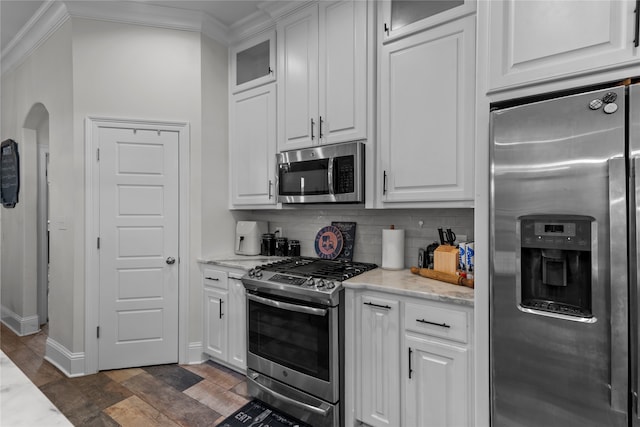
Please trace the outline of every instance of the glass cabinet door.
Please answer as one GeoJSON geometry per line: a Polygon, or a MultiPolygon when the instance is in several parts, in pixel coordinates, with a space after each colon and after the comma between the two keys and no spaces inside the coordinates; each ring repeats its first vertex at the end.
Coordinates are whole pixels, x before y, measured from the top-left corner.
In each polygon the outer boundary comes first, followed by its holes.
{"type": "Polygon", "coordinates": [[[382,22],[379,30],[383,32],[383,41],[388,41],[456,18],[471,12],[475,11],[475,0],[384,0],[379,3],[381,8],[380,15],[382,22]]]}
{"type": "Polygon", "coordinates": [[[267,83],[275,80],[275,30],[270,32],[254,37],[241,43],[233,48],[231,58],[232,63],[231,78],[231,82],[233,93],[235,93],[267,83]]]}

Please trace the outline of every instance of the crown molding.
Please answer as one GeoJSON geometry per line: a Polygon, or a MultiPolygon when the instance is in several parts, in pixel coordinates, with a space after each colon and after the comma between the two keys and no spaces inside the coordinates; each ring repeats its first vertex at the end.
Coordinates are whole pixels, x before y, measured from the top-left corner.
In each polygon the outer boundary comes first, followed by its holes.
{"type": "Polygon", "coordinates": [[[137,25],[196,32],[202,33],[226,46],[230,43],[229,35],[230,31],[228,27],[206,13],[151,4],[130,1],[122,2],[57,0],[45,2],[41,7],[0,54],[1,72],[7,72],[20,64],[51,36],[60,26],[70,18],[82,18],[137,25]]]}
{"type": "Polygon", "coordinates": [[[287,15],[318,1],[316,0],[268,0],[258,4],[259,11],[233,24],[229,29],[229,44],[234,44],[249,37],[253,36],[273,28],[278,20],[287,15]]]}
{"type": "Polygon", "coordinates": [[[61,2],[55,1],[48,1],[43,4],[26,24],[21,29],[0,54],[0,72],[3,73],[7,72],[18,66],[55,32],[58,28],[64,24],[69,18],[65,5],[61,2]]]}

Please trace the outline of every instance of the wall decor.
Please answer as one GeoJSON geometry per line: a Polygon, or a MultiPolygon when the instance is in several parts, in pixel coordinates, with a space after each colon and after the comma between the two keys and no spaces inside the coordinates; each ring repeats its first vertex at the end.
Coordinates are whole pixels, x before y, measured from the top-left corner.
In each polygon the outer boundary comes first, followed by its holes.
{"type": "Polygon", "coordinates": [[[342,233],[344,240],[344,245],[342,250],[336,259],[341,259],[345,260],[352,261],[355,241],[356,222],[343,222],[333,221],[332,225],[337,227],[342,233]]]}
{"type": "Polygon", "coordinates": [[[14,208],[18,201],[18,196],[20,184],[18,145],[13,139],[7,139],[0,144],[0,201],[5,208],[14,208]]]}

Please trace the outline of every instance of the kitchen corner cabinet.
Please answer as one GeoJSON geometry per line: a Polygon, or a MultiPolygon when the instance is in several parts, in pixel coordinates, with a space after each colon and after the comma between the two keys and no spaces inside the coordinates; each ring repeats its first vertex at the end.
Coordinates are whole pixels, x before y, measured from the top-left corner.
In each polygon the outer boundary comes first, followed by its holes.
{"type": "Polygon", "coordinates": [[[246,307],[244,286],[240,280],[241,272],[214,269],[206,267],[203,271],[203,283],[204,305],[203,309],[204,329],[203,351],[217,361],[241,372],[246,372],[246,307]]]}
{"type": "Polygon", "coordinates": [[[474,12],[476,8],[476,0],[420,1],[392,0],[383,0],[378,2],[378,14],[379,18],[377,31],[383,43],[385,43],[446,22],[474,12]]]}
{"type": "Polygon", "coordinates": [[[232,92],[236,93],[274,81],[276,78],[275,70],[276,72],[276,34],[274,30],[262,34],[243,41],[230,49],[231,66],[230,81],[232,92]]]}
{"type": "Polygon", "coordinates": [[[470,15],[398,40],[381,45],[379,58],[380,68],[379,80],[380,98],[379,111],[380,141],[379,147],[381,202],[387,208],[398,202],[473,202],[475,101],[475,15],[470,15]]]}
{"type": "Polygon", "coordinates": [[[365,290],[348,293],[355,296],[354,313],[347,313],[347,319],[353,319],[351,334],[356,337],[355,350],[348,346],[346,356],[356,369],[356,375],[352,377],[355,409],[346,407],[347,425],[352,426],[361,422],[374,427],[392,426],[411,427],[444,427],[473,426],[472,358],[473,338],[473,311],[471,307],[365,290]],[[356,419],[349,419],[353,413],[356,419]]]}
{"type": "Polygon", "coordinates": [[[276,84],[272,83],[257,88],[251,89],[233,96],[231,100],[230,123],[230,208],[272,208],[276,205],[275,186],[276,126],[276,84]]]}
{"type": "Polygon", "coordinates": [[[277,24],[279,69],[278,98],[278,150],[281,151],[367,138],[367,84],[368,80],[367,57],[367,1],[322,1],[305,8],[283,19],[277,24]]]}
{"type": "Polygon", "coordinates": [[[489,34],[489,91],[503,90],[531,84],[571,77],[579,74],[600,71],[638,62],[638,48],[634,46],[635,12],[636,2],[629,1],[609,0],[580,2],[566,1],[509,1],[487,2],[489,20],[486,27],[489,34]]]}

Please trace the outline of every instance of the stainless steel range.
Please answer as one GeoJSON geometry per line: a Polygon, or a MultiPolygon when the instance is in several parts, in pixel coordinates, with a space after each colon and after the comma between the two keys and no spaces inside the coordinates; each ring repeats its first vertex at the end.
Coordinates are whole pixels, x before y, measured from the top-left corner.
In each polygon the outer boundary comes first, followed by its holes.
{"type": "Polygon", "coordinates": [[[342,372],[344,364],[344,294],[342,281],[377,267],[373,264],[304,257],[296,257],[260,266],[248,272],[242,279],[247,292],[247,357],[249,394],[305,422],[318,427],[341,425],[343,417],[340,401],[344,388],[342,372]]]}

